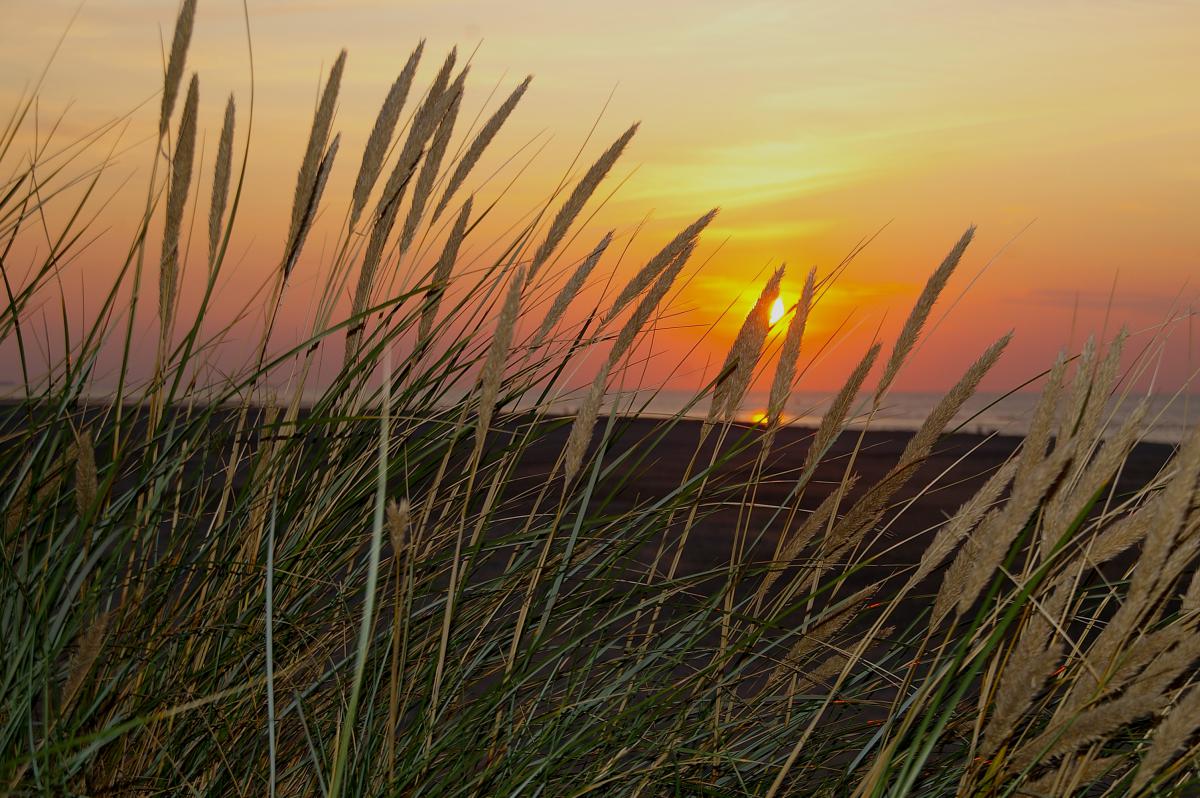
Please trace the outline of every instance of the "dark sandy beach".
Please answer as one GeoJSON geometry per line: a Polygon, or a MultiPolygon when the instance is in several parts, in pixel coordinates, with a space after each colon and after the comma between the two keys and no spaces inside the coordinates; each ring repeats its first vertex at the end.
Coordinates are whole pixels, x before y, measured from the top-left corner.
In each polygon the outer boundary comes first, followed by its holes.
{"type": "MultiPolygon", "coordinates": [[[[873,552],[882,552],[877,567],[890,569],[918,561],[928,542],[930,533],[976,491],[988,477],[1021,444],[1019,437],[962,433],[943,436],[924,465],[917,470],[892,504],[901,513],[889,513],[884,520],[894,519],[872,547],[873,552]]],[[[681,421],[654,443],[647,442],[654,436],[657,422],[646,420],[625,421],[620,436],[605,454],[609,461],[632,450],[644,459],[636,477],[616,490],[611,503],[618,511],[665,495],[680,486],[700,436],[700,422],[681,421]]],[[[859,476],[855,495],[880,480],[897,461],[912,434],[906,431],[869,431],[860,437],[859,432],[845,432],[820,463],[799,504],[801,514],[816,508],[842,481],[854,450],[852,471],[859,476]]],[[[776,511],[790,498],[815,430],[790,426],[778,432],[754,498],[756,508],[751,529],[763,532],[751,560],[770,558],[786,513],[776,511]]],[[[733,490],[727,498],[729,505],[700,520],[690,536],[680,573],[705,571],[729,562],[731,535],[745,491],[733,490]]],[[[710,483],[712,495],[721,496],[721,485],[746,482],[759,452],[759,429],[733,428],[726,439],[726,448],[743,447],[743,452],[722,465],[710,483]]],[[[1172,445],[1144,442],[1134,448],[1115,486],[1118,494],[1130,493],[1151,480],[1173,451],[1172,445]]],[[[554,432],[529,449],[519,468],[519,477],[536,487],[557,458],[567,435],[565,429],[554,432]]],[[[698,458],[706,464],[712,451],[711,438],[698,458]]]]}
{"type": "MultiPolygon", "coordinates": [[[[728,430],[721,448],[723,461],[708,481],[702,499],[707,511],[698,517],[680,564],[680,574],[699,573],[729,563],[731,536],[744,503],[753,498],[752,537],[760,536],[748,560],[761,562],[772,555],[815,430],[801,426],[779,429],[752,498],[742,486],[749,482],[761,448],[762,429],[736,425],[728,430]]],[[[917,562],[936,526],[952,514],[1020,444],[1020,437],[959,433],[943,436],[926,462],[915,472],[893,502],[894,510],[885,516],[886,530],[873,542],[871,553],[880,554],[874,567],[891,568],[917,562]]],[[[694,458],[698,468],[708,464],[718,434],[711,434],[698,451],[701,422],[686,419],[670,425],[658,419],[617,419],[604,454],[604,466],[616,465],[598,482],[597,491],[613,514],[651,503],[679,489],[694,458]]],[[[848,464],[858,477],[856,490],[839,506],[845,511],[856,494],[880,480],[897,461],[912,434],[906,431],[847,431],[834,443],[798,502],[799,516],[817,507],[845,479],[848,464]]],[[[563,418],[525,448],[503,496],[504,514],[498,525],[508,528],[529,511],[566,443],[570,419],[563,418]]],[[[1154,477],[1174,449],[1170,444],[1141,443],[1133,449],[1115,485],[1118,495],[1134,491],[1154,477]]],[[[236,410],[217,410],[210,421],[212,448],[205,463],[194,466],[208,470],[220,467],[235,428],[236,410]]],[[[17,403],[0,404],[0,446],[7,447],[20,440],[25,414],[17,403]]],[[[499,423],[490,445],[501,446],[507,436],[523,429],[529,417],[511,416],[499,423]]],[[[608,419],[599,419],[584,470],[589,468],[608,419]]],[[[93,407],[72,414],[95,424],[104,410],[93,407]]],[[[349,433],[375,438],[373,423],[349,433]]],[[[426,429],[420,423],[421,434],[441,435],[441,428],[426,429]]],[[[136,427],[145,419],[135,409],[136,427]]],[[[644,557],[654,558],[651,546],[644,557]]]]}

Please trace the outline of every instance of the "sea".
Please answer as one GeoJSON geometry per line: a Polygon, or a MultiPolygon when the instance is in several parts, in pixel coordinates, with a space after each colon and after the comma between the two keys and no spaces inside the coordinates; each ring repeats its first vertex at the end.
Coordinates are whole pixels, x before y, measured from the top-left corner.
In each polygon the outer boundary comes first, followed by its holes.
{"type": "MultiPolygon", "coordinates": [[[[1106,429],[1115,431],[1144,403],[1141,439],[1149,442],[1178,443],[1200,422],[1200,394],[1180,392],[1174,395],[1129,393],[1112,396],[1105,407],[1106,429]]],[[[969,398],[948,426],[946,432],[1025,436],[1040,396],[1039,392],[978,393],[969,398]]],[[[911,431],[918,429],[943,396],[939,393],[891,392],[873,413],[871,394],[861,394],[853,400],[847,427],[852,430],[911,431]]],[[[709,400],[690,391],[640,389],[609,394],[602,412],[637,413],[644,417],[670,418],[680,414],[691,419],[705,419],[709,410],[709,400]]],[[[817,427],[836,396],[834,392],[795,391],[784,406],[783,423],[800,427],[817,427]]],[[[736,422],[752,426],[766,421],[767,393],[750,391],[745,397],[736,416],[736,422]]],[[[542,403],[543,410],[558,414],[575,414],[583,394],[578,391],[542,403]]],[[[12,384],[0,379],[0,403],[19,401],[22,395],[12,384]]],[[[532,409],[532,394],[504,409],[520,411],[532,409]]],[[[451,389],[448,399],[457,398],[460,389],[451,389]]],[[[107,402],[110,397],[96,396],[93,401],[107,402]]],[[[280,394],[287,395],[287,388],[279,387],[280,394]]]]}
{"type": "MultiPolygon", "coordinates": [[[[1163,443],[1178,443],[1200,420],[1200,395],[1183,393],[1176,395],[1131,394],[1111,397],[1104,411],[1108,430],[1117,430],[1141,404],[1145,404],[1142,440],[1163,443]]],[[[1040,394],[1031,392],[988,393],[980,392],[969,398],[950,424],[946,431],[1021,436],[1027,434],[1040,394]]],[[[872,397],[866,394],[857,397],[851,406],[850,429],[860,429],[867,425],[874,430],[909,431],[918,429],[943,396],[938,393],[890,392],[876,411],[871,413],[872,397]]],[[[637,411],[642,415],[667,418],[681,413],[690,418],[705,418],[709,409],[708,398],[697,399],[693,392],[666,390],[653,391],[643,390],[621,394],[614,404],[611,400],[605,409],[623,412],[637,411]]],[[[817,427],[835,398],[834,392],[796,392],[789,398],[784,411],[784,423],[804,427],[817,427]]],[[[768,395],[750,391],[743,402],[736,421],[746,424],[763,423],[768,395]]],[[[577,409],[578,397],[553,403],[552,410],[571,414],[577,409]]]]}

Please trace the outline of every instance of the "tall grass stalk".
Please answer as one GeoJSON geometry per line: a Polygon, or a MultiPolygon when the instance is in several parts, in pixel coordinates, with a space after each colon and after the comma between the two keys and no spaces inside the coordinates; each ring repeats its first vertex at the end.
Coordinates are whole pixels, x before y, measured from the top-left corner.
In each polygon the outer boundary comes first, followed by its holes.
{"type": "Polygon", "coordinates": [[[758,301],[733,341],[697,334],[692,346],[730,354],[712,381],[666,418],[648,413],[649,364],[662,356],[660,330],[677,322],[675,299],[714,248],[702,234],[716,213],[695,211],[673,237],[636,243],[653,255],[628,274],[613,243],[638,231],[591,229],[596,192],[630,143],[636,124],[568,166],[550,197],[528,209],[475,173],[494,157],[520,175],[496,150],[535,84],[523,80],[493,109],[476,101],[453,49],[425,86],[416,86],[421,43],[396,67],[342,213],[328,213],[326,191],[348,161],[333,122],[348,60],[340,53],[323,84],[299,164],[288,231],[256,297],[230,301],[225,253],[254,237],[239,209],[248,162],[234,163],[234,134],[252,136],[253,94],[210,120],[200,110],[196,78],[177,109],[197,8],[188,0],[178,8],[142,203],[105,286],[84,275],[101,300],[77,309],[60,289],[92,244],[119,126],[105,126],[62,153],[24,147],[37,97],[22,96],[0,135],[0,278],[0,353],[18,363],[23,385],[0,415],[0,791],[6,794],[531,795],[1187,795],[1200,788],[1196,726],[1200,592],[1200,436],[1192,429],[1179,447],[1142,446],[1151,418],[1129,387],[1152,372],[1172,325],[1099,339],[1048,368],[1024,439],[958,436],[967,402],[1004,351],[1007,335],[970,363],[912,436],[873,430],[973,236],[970,228],[935,270],[894,340],[814,336],[823,299],[869,236],[841,262],[809,273],[786,326],[770,327],[765,310],[785,286],[782,273],[763,280],[758,301]],[[810,374],[836,354],[854,352],[816,430],[788,426],[810,374]],[[207,187],[207,270],[198,302],[187,294],[182,226],[207,187]],[[301,270],[316,290],[299,339],[272,328],[301,301],[284,289],[301,270]],[[152,362],[143,362],[139,302],[157,289],[161,310],[152,362]],[[45,307],[60,308],[62,353],[39,356],[45,307]],[[190,169],[195,136],[220,130],[213,170],[190,169]],[[164,232],[159,286],[141,285],[145,246],[164,232]],[[770,386],[765,426],[745,421],[755,380],[770,386]],[[335,243],[327,257],[303,243],[326,232],[335,243]],[[604,274],[621,278],[605,299],[597,289],[604,274]],[[456,115],[477,112],[478,130],[463,130],[456,115]],[[26,273],[10,266],[33,252],[26,273]]]}

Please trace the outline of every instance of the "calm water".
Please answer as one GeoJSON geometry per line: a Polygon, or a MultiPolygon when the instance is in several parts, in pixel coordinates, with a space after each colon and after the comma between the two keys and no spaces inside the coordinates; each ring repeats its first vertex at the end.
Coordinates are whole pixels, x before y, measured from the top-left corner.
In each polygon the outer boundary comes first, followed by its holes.
{"type": "MultiPolygon", "coordinates": [[[[1177,442],[1200,418],[1200,397],[1194,395],[1162,396],[1131,395],[1110,401],[1107,411],[1111,428],[1117,428],[1144,399],[1148,403],[1146,441],[1177,442]]],[[[1009,395],[980,393],[970,399],[951,425],[951,429],[961,425],[961,431],[1024,435],[1038,398],[1037,393],[1018,393],[1009,395]]],[[[942,395],[934,393],[892,393],[871,422],[871,428],[882,430],[916,430],[942,395]]],[[[785,413],[785,421],[800,426],[816,426],[833,399],[833,393],[797,392],[790,398],[785,413]]],[[[685,408],[694,395],[685,392],[663,391],[653,395],[648,391],[635,395],[627,394],[622,409],[635,405],[651,415],[670,416],[685,408]]],[[[739,420],[752,423],[758,420],[766,406],[766,394],[749,393],[744,403],[739,420]]],[[[859,414],[851,426],[866,424],[866,414],[870,406],[869,397],[861,396],[854,406],[859,414]]],[[[708,410],[708,400],[702,400],[687,412],[687,416],[703,418],[708,410]]],[[[575,409],[575,401],[563,401],[556,407],[566,413],[575,409]]]]}
{"type": "MultiPolygon", "coordinates": [[[[1200,421],[1200,394],[1181,394],[1177,396],[1132,394],[1110,400],[1106,413],[1110,428],[1118,428],[1143,400],[1148,405],[1143,440],[1175,444],[1200,421]]],[[[969,399],[949,427],[950,431],[1024,436],[1039,396],[1036,392],[1008,394],[979,393],[969,399]]],[[[889,394],[884,404],[870,421],[870,428],[878,430],[916,430],[942,396],[937,393],[896,393],[889,394]]],[[[708,399],[702,399],[689,408],[695,397],[692,392],[667,390],[655,392],[643,390],[621,394],[620,411],[627,412],[632,408],[650,416],[670,417],[682,411],[689,417],[703,419],[708,411],[708,399]]],[[[794,392],[785,408],[785,423],[808,427],[817,426],[835,396],[832,392],[794,392]]],[[[767,399],[766,392],[749,392],[743,402],[738,421],[755,424],[764,417],[767,399]]],[[[870,402],[870,395],[861,395],[852,406],[851,429],[866,425],[870,402]]],[[[550,404],[551,411],[568,414],[576,411],[583,390],[550,404]]],[[[0,380],[0,401],[20,399],[20,392],[7,381],[0,380]]],[[[610,398],[603,407],[605,412],[614,409],[610,398]]],[[[517,410],[525,404],[519,401],[517,410]]]]}

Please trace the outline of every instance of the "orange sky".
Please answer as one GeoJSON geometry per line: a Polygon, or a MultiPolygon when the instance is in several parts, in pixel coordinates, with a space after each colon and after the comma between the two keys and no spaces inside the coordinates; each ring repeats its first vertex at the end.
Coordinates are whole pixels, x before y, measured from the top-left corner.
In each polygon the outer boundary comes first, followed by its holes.
{"type": "MultiPolygon", "coordinates": [[[[723,209],[698,254],[712,261],[676,299],[686,324],[703,326],[741,292],[734,316],[746,310],[769,266],[789,262],[784,291],[793,301],[809,265],[827,272],[862,238],[889,225],[848,271],[814,318],[814,344],[851,314],[852,335],[805,377],[811,390],[834,388],[876,329],[890,342],[924,279],[969,223],[980,226],[976,241],[932,319],[937,320],[991,257],[1028,225],[946,317],[897,385],[910,391],[943,389],[991,341],[1015,326],[1016,342],[985,388],[1008,389],[1048,365],[1057,349],[1101,328],[1115,280],[1109,331],[1122,322],[1140,332],[1197,302],[1196,265],[1200,260],[1200,106],[1194,101],[1200,63],[1194,47],[1200,4],[1185,2],[654,2],[444,2],[401,0],[249,0],[258,81],[248,194],[233,246],[238,265],[221,289],[231,306],[276,266],[317,86],[340,46],[351,51],[335,128],[343,133],[343,153],[325,202],[338,209],[314,235],[296,275],[292,322],[299,326],[321,267],[322,246],[331,246],[365,138],[388,85],[419,37],[429,41],[419,78],[427,79],[453,43],[474,56],[464,111],[472,119],[497,83],[505,93],[528,72],[534,85],[474,177],[478,182],[507,155],[531,140],[546,147],[504,199],[510,221],[534,206],[561,177],[608,97],[614,95],[584,156],[590,160],[634,119],[643,127],[600,195],[633,173],[621,190],[580,232],[575,249],[587,249],[611,226],[625,237],[650,213],[615,279],[621,279],[665,238],[713,205],[723,209]]],[[[42,90],[41,117],[49,121],[70,104],[63,139],[151,100],[133,118],[112,184],[130,176],[137,190],[120,195],[105,217],[117,231],[141,201],[160,82],[160,36],[170,38],[174,0],[88,0],[42,90]]],[[[240,1],[202,0],[188,66],[200,73],[206,165],[211,158],[225,96],[232,90],[244,110],[250,87],[240,1]]],[[[24,82],[33,80],[78,3],[74,0],[4,0],[0,33],[0,104],[8,108],[24,82]]],[[[1173,388],[1194,368],[1187,321],[1177,325],[1159,379],[1173,388]]],[[[740,319],[731,317],[672,380],[678,386],[698,381],[706,361],[718,361],[740,319]]],[[[102,240],[66,283],[81,296],[106,273],[105,258],[128,239],[102,240]]],[[[693,327],[663,333],[659,351],[683,351],[698,335],[693,327]]],[[[514,172],[478,191],[489,202],[514,172]]],[[[650,373],[664,376],[679,359],[659,358],[650,373]]]]}

